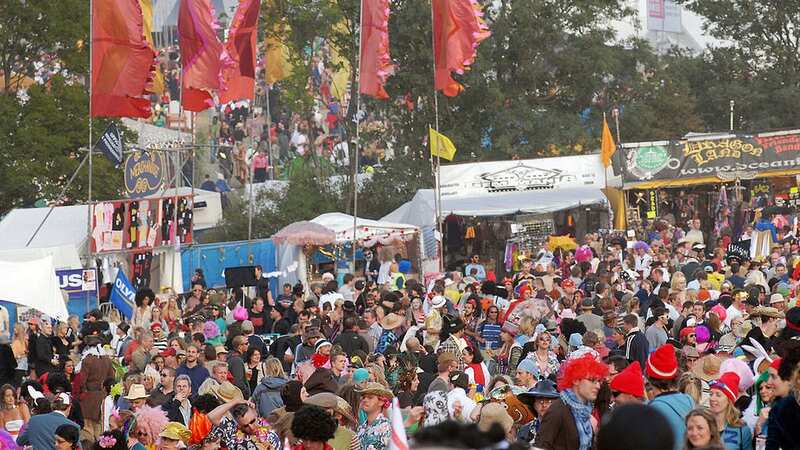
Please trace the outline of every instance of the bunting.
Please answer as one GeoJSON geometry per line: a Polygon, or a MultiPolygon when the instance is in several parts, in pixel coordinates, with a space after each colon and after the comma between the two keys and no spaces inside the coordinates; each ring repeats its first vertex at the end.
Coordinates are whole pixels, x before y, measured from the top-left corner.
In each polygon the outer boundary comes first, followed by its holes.
{"type": "Polygon", "coordinates": [[[388,21],[389,17],[389,0],[362,0],[362,17],[361,28],[359,93],[372,96],[381,99],[389,99],[384,87],[388,77],[394,72],[394,67],[391,62],[389,51],[388,21]]]}
{"type": "Polygon", "coordinates": [[[256,73],[256,47],[257,29],[260,5],[260,0],[241,0],[234,16],[225,46],[226,51],[235,64],[223,69],[222,76],[224,81],[219,100],[222,104],[244,99],[253,99],[256,73]]]}
{"type": "Polygon", "coordinates": [[[491,34],[484,20],[480,6],[476,0],[432,0],[433,16],[434,48],[435,70],[435,89],[440,90],[447,96],[456,96],[463,90],[463,86],[451,78],[451,73],[463,74],[475,60],[477,46],[491,34]]]}
{"type": "Polygon", "coordinates": [[[212,92],[221,90],[222,85],[220,73],[223,69],[233,64],[217,35],[218,27],[214,19],[215,15],[210,0],[181,0],[178,21],[178,29],[182,68],[182,97],[181,101],[185,110],[198,112],[202,111],[213,105],[212,92]]]}
{"type": "Polygon", "coordinates": [[[144,38],[142,10],[138,0],[94,0],[92,4],[93,23],[91,32],[92,40],[91,117],[131,117],[148,118],[151,114],[150,100],[146,97],[148,84],[152,81],[152,72],[155,60],[155,52],[144,38]]]}

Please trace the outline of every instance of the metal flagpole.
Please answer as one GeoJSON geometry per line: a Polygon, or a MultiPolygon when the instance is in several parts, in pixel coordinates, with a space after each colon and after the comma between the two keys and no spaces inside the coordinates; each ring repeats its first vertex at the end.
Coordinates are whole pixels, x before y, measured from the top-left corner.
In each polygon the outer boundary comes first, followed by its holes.
{"type": "Polygon", "coordinates": [[[361,52],[363,36],[363,0],[360,3],[358,42],[357,45],[357,65],[353,68],[356,72],[356,82],[357,88],[355,122],[355,145],[353,151],[354,158],[353,169],[353,237],[351,246],[352,256],[353,273],[355,276],[356,268],[356,252],[358,212],[358,183],[359,161],[360,154],[359,150],[360,144],[360,111],[361,103],[360,80],[360,72],[361,52]]]}
{"type": "MultiPolygon", "coordinates": [[[[89,157],[87,154],[81,161],[79,165],[74,172],[59,194],[56,201],[52,204],[49,210],[25,245],[25,247],[28,247],[37,235],[57,205],[60,204],[68,188],[72,183],[83,166],[89,157]]],[[[91,219],[91,207],[90,209],[89,215],[91,219]]]]}
{"type": "MultiPolygon", "coordinates": [[[[440,173],[441,159],[438,151],[436,157],[435,184],[435,205],[437,230],[439,237],[439,271],[442,272],[444,268],[444,256],[443,252],[444,246],[442,224],[441,216],[442,214],[441,195],[440,182],[440,173]]],[[[436,70],[435,47],[435,34],[434,0],[431,1],[432,49],[433,56],[432,61],[434,88],[434,98],[435,128],[438,140],[439,126],[438,101],[438,94],[436,88],[436,70]]],[[[428,142],[431,149],[433,149],[433,142],[428,142]]]]}
{"type": "Polygon", "coordinates": [[[92,204],[93,194],[92,190],[93,166],[93,160],[92,156],[93,152],[92,133],[93,133],[92,100],[93,52],[93,0],[90,0],[89,5],[90,10],[89,15],[89,71],[87,81],[88,86],[89,102],[88,109],[89,113],[88,122],[88,191],[87,214],[87,249],[88,255],[87,268],[92,268],[92,258],[93,260],[91,242],[93,209],[92,204]]]}

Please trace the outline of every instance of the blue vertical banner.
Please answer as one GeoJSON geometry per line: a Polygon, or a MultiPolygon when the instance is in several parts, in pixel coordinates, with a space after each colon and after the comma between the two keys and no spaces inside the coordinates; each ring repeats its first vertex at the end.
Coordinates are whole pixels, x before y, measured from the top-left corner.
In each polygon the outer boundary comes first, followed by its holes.
{"type": "Polygon", "coordinates": [[[126,319],[130,320],[132,318],[135,305],[135,301],[136,291],[122,269],[117,271],[117,276],[113,284],[110,296],[110,299],[112,303],[126,319]]]}

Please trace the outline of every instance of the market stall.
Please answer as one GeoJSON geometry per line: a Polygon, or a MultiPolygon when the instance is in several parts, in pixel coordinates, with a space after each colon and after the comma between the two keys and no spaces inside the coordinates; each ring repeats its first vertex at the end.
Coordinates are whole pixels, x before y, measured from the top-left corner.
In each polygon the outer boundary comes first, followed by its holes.
{"type": "MultiPolygon", "coordinates": [[[[443,229],[446,265],[456,266],[474,252],[492,259],[483,263],[499,269],[498,274],[514,269],[503,263],[509,247],[518,252],[536,251],[550,235],[570,235],[580,237],[589,230],[609,228],[609,199],[603,191],[620,186],[620,179],[608,173],[597,154],[565,157],[474,163],[441,166],[441,217],[444,223],[443,229]]],[[[408,223],[419,226],[424,234],[436,227],[436,196],[434,190],[419,190],[412,200],[383,218],[384,220],[408,223]]],[[[436,258],[428,252],[426,239],[426,256],[436,258]]],[[[622,211],[612,204],[614,211],[622,211]]]]}
{"type": "Polygon", "coordinates": [[[687,232],[698,225],[688,223],[693,219],[712,218],[699,221],[699,226],[705,241],[714,236],[730,236],[735,239],[752,233],[747,229],[755,222],[764,221],[777,226],[780,233],[785,225],[790,230],[796,229],[796,208],[800,200],[798,189],[798,176],[800,172],[800,130],[789,130],[750,135],[731,133],[690,135],[681,140],[624,144],[614,164],[614,170],[621,175],[628,209],[627,220],[629,228],[636,229],[641,233],[673,224],[687,232]]]}

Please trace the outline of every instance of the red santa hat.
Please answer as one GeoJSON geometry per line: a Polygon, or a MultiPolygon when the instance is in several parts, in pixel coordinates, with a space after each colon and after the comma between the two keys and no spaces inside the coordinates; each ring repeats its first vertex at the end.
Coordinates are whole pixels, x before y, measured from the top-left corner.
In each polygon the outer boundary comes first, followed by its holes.
{"type": "Polygon", "coordinates": [[[718,380],[712,381],[709,385],[710,389],[715,389],[719,390],[729,399],[731,403],[734,403],[738,397],[739,392],[738,385],[739,387],[740,378],[735,372],[727,372],[722,374],[718,380]]]}
{"type": "Polygon", "coordinates": [[[656,379],[669,380],[674,379],[677,374],[678,368],[677,360],[674,347],[669,344],[664,344],[649,355],[646,365],[646,370],[648,378],[656,379]]]}
{"type": "Polygon", "coordinates": [[[610,386],[611,390],[631,395],[637,398],[644,398],[645,393],[644,388],[644,381],[641,368],[638,361],[634,361],[623,370],[613,377],[610,382],[610,386]]]}

